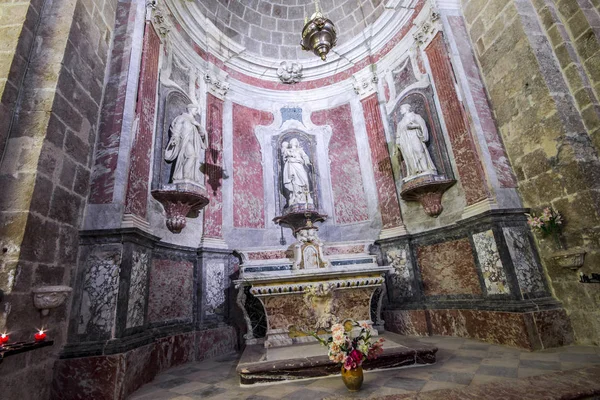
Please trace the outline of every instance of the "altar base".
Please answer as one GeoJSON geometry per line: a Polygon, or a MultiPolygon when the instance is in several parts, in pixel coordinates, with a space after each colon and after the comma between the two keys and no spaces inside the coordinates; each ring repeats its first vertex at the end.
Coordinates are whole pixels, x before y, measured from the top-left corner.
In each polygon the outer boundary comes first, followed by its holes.
{"type": "MultiPolygon", "coordinates": [[[[280,348],[266,348],[261,345],[247,345],[236,370],[240,377],[241,385],[265,384],[316,378],[340,374],[340,365],[329,360],[327,354],[327,349],[319,344],[306,344],[280,348]]],[[[378,359],[365,361],[362,368],[366,371],[433,365],[436,360],[436,353],[438,349],[434,346],[429,346],[410,341],[410,339],[398,340],[396,335],[383,334],[379,335],[385,338],[383,354],[378,359]]]]}

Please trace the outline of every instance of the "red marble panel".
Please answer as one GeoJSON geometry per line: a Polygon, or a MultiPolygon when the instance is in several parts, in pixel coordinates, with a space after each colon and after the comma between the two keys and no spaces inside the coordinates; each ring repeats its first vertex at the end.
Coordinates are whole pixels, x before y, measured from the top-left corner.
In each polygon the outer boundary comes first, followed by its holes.
{"type": "Polygon", "coordinates": [[[229,353],[235,351],[237,348],[237,337],[236,330],[230,326],[204,330],[196,332],[196,361],[200,361],[209,358],[229,353]]]}
{"type": "Polygon", "coordinates": [[[213,238],[222,238],[222,184],[223,162],[223,100],[216,97],[211,94],[207,94],[207,121],[208,147],[206,151],[205,185],[207,189],[209,197],[209,203],[204,209],[203,236],[213,238]]]}
{"type": "Polygon", "coordinates": [[[472,251],[472,248],[468,239],[463,239],[425,246],[419,246],[417,250],[417,256],[418,264],[421,274],[425,294],[429,295],[469,294],[481,295],[482,292],[472,251]]]}
{"type": "Polygon", "coordinates": [[[189,261],[177,261],[165,259],[154,259],[152,265],[150,272],[150,277],[148,307],[148,322],[153,323],[184,318],[192,319],[193,289],[193,264],[189,261]]]}
{"type": "Polygon", "coordinates": [[[233,108],[233,168],[235,172],[233,178],[233,219],[234,227],[249,228],[265,228],[263,171],[262,160],[262,155],[259,143],[254,133],[256,125],[269,125],[273,120],[273,113],[251,109],[234,103],[233,108]]]}
{"type": "Polygon", "coordinates": [[[332,135],[329,146],[330,172],[334,205],[335,223],[340,224],[353,223],[367,221],[369,216],[358,156],[358,151],[355,138],[350,105],[346,104],[335,108],[316,112],[311,115],[312,122],[317,125],[330,125],[332,129],[332,135]]]}
{"type": "Polygon", "coordinates": [[[548,348],[566,346],[574,343],[574,335],[570,320],[565,310],[563,309],[551,310],[541,311],[533,313],[535,323],[538,334],[542,343],[543,348],[548,348]]]}
{"type": "Polygon", "coordinates": [[[159,371],[158,365],[155,361],[154,357],[156,353],[153,351],[155,348],[155,344],[154,343],[140,347],[124,353],[125,359],[125,364],[123,386],[121,389],[121,398],[125,399],[132,393],[146,383],[152,381],[159,371]]]}
{"type": "Polygon", "coordinates": [[[516,187],[516,180],[495,123],[482,79],[477,65],[474,56],[471,45],[463,18],[459,16],[449,16],[448,19],[454,37],[456,41],[459,55],[468,81],[471,94],[473,98],[479,119],[481,123],[489,152],[501,187],[516,187]]]}
{"type": "Polygon", "coordinates": [[[248,259],[251,260],[269,260],[287,258],[286,254],[286,250],[277,250],[273,251],[269,251],[251,252],[247,253],[248,259]]]}
{"type": "Polygon", "coordinates": [[[351,254],[358,254],[365,253],[365,245],[343,245],[339,246],[331,245],[327,245],[324,251],[325,255],[351,254]]]}
{"type": "Polygon", "coordinates": [[[134,214],[145,219],[147,207],[149,183],[153,133],[155,122],[156,87],[158,79],[158,62],[160,54],[160,39],[151,24],[147,21],[145,29],[142,57],[140,79],[138,90],[138,100],[136,108],[136,115],[139,120],[138,130],[131,149],[129,174],[125,207],[125,213],[134,214]]]}
{"type": "Polygon", "coordinates": [[[425,0],[418,0],[414,6],[413,11],[401,29],[380,49],[376,53],[366,56],[361,60],[356,62],[349,68],[327,77],[310,81],[303,81],[293,85],[286,84],[279,82],[265,80],[247,75],[226,65],[223,61],[202,49],[196,44],[174,18],[169,19],[172,24],[199,56],[227,73],[232,78],[253,86],[259,87],[271,90],[294,91],[317,89],[343,81],[350,78],[357,72],[378,61],[387,54],[403,39],[413,26],[414,21],[421,11],[426,2],[425,0]]]}
{"type": "Polygon", "coordinates": [[[195,332],[191,332],[184,334],[160,338],[155,340],[155,345],[152,358],[153,360],[159,373],[160,372],[167,369],[187,362],[194,361],[195,353],[195,332]]]}
{"type": "Polygon", "coordinates": [[[427,324],[427,310],[389,310],[382,312],[382,316],[385,323],[385,329],[392,332],[402,335],[413,336],[429,336],[429,332],[427,324]]]}
{"type": "Polygon", "coordinates": [[[51,398],[66,400],[86,400],[91,399],[106,400],[121,399],[120,394],[124,379],[125,359],[123,354],[89,357],[56,360],[54,367],[54,373],[51,398]]]}
{"type": "Polygon", "coordinates": [[[466,117],[456,91],[454,75],[442,34],[438,33],[427,48],[426,53],[428,58],[445,122],[459,175],[465,194],[467,205],[471,205],[484,199],[488,196],[487,185],[484,179],[482,167],[470,132],[466,122],[466,117]]]}
{"type": "Polygon", "coordinates": [[[112,203],[115,181],[115,172],[117,164],[123,118],[124,105],[126,97],[134,24],[137,8],[135,2],[118,2],[117,7],[113,46],[110,57],[108,80],[105,89],[102,106],[94,165],[92,174],[89,200],[91,204],[112,203]]]}
{"type": "Polygon", "coordinates": [[[432,335],[438,335],[473,338],[493,343],[529,349],[536,349],[540,347],[530,339],[533,335],[531,328],[532,313],[517,313],[493,311],[471,310],[428,310],[431,323],[432,335]]]}
{"type": "Polygon", "coordinates": [[[383,226],[383,229],[401,226],[402,220],[396,188],[393,175],[392,167],[377,97],[378,95],[374,94],[361,101],[363,108],[372,160],[379,203],[383,226]]]}

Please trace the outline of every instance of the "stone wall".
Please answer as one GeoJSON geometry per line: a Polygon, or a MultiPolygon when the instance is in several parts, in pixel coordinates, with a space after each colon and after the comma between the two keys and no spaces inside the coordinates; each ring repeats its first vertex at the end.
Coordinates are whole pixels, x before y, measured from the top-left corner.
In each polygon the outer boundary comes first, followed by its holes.
{"type": "MultiPolygon", "coordinates": [[[[5,151],[0,170],[0,181],[3,188],[0,198],[0,232],[2,252],[1,259],[0,288],[7,294],[1,306],[0,330],[11,332],[11,341],[31,340],[36,328],[46,327],[54,345],[45,349],[10,357],[0,365],[4,398],[48,398],[53,364],[65,340],[69,303],[51,312],[49,318],[43,321],[32,303],[32,288],[47,285],[72,285],[72,274],[77,260],[78,232],[89,186],[91,156],[95,140],[99,108],[102,101],[107,55],[111,43],[116,4],[115,0],[78,1],[74,0],[32,1],[22,34],[19,24],[6,30],[2,42],[7,37],[19,38],[13,62],[17,65],[9,77],[11,91],[20,79],[17,74],[26,73],[12,117],[2,115],[1,121],[14,120],[7,139],[0,134],[1,144],[5,151]],[[29,66],[25,68],[21,56],[28,56],[29,66]],[[29,47],[33,38],[35,45],[30,54],[29,47]]],[[[15,23],[23,19],[8,12],[7,16],[15,23]]]]}
{"type": "MultiPolygon", "coordinates": [[[[508,155],[517,176],[520,192],[525,206],[537,211],[550,204],[565,216],[564,241],[568,248],[580,247],[588,251],[582,271],[587,274],[597,271],[600,256],[598,236],[600,232],[599,126],[598,89],[600,74],[598,59],[600,55],[598,39],[599,3],[582,0],[500,0],[494,1],[462,0],[463,10],[468,29],[508,155]]],[[[558,267],[550,258],[557,250],[551,240],[542,240],[538,237],[537,242],[556,297],[564,303],[573,324],[577,341],[581,343],[600,343],[600,306],[597,285],[579,284],[577,272],[558,267]]]]}

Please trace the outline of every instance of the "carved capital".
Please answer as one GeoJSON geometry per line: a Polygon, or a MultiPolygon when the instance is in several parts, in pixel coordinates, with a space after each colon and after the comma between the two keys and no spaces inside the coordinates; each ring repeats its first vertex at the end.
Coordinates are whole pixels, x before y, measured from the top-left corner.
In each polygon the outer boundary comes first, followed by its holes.
{"type": "Polygon", "coordinates": [[[224,99],[230,87],[229,83],[225,82],[229,76],[225,75],[221,77],[208,72],[204,74],[204,79],[207,84],[207,90],[212,94],[221,99],[224,99]]]}
{"type": "Polygon", "coordinates": [[[432,10],[429,15],[427,19],[418,24],[415,24],[417,28],[413,34],[413,38],[414,38],[417,45],[422,47],[426,47],[429,43],[442,28],[440,18],[440,14],[432,10]]]}

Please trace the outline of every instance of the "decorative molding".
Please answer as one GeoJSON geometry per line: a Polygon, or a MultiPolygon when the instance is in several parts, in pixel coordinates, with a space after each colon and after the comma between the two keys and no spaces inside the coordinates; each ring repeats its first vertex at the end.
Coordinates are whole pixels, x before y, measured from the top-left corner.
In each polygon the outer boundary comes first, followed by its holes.
{"type": "Polygon", "coordinates": [[[158,34],[161,38],[165,38],[170,31],[172,30],[172,26],[167,17],[166,18],[167,13],[164,9],[164,6],[158,5],[156,0],[151,0],[146,3],[147,11],[147,17],[151,22],[154,28],[158,34]]]}
{"type": "Polygon", "coordinates": [[[277,71],[277,75],[282,83],[289,84],[294,84],[300,82],[302,75],[303,65],[297,62],[282,61],[277,71]]]}
{"type": "Polygon", "coordinates": [[[377,91],[377,86],[379,79],[377,74],[375,65],[371,65],[370,67],[364,69],[353,75],[352,86],[355,92],[361,99],[365,98],[369,96],[377,91]]]}
{"type": "Polygon", "coordinates": [[[227,93],[230,88],[230,84],[225,81],[228,79],[228,74],[222,73],[218,75],[208,72],[204,73],[204,80],[207,84],[207,88],[208,92],[214,95],[218,98],[223,100],[227,93]]]}
{"type": "MultiPolygon", "coordinates": [[[[319,284],[325,284],[324,282],[302,282],[298,283],[284,283],[273,285],[260,285],[252,286],[250,293],[257,297],[267,296],[279,294],[304,294],[318,289],[319,284]]],[[[356,278],[332,280],[327,280],[326,283],[332,290],[338,290],[362,287],[377,287],[385,281],[384,274],[377,277],[356,278]]]]}
{"type": "Polygon", "coordinates": [[[436,10],[431,10],[427,18],[423,21],[419,23],[415,22],[416,30],[413,34],[413,38],[414,38],[417,45],[423,47],[427,47],[431,40],[435,37],[438,32],[443,30],[440,18],[440,14],[436,10]]]}

